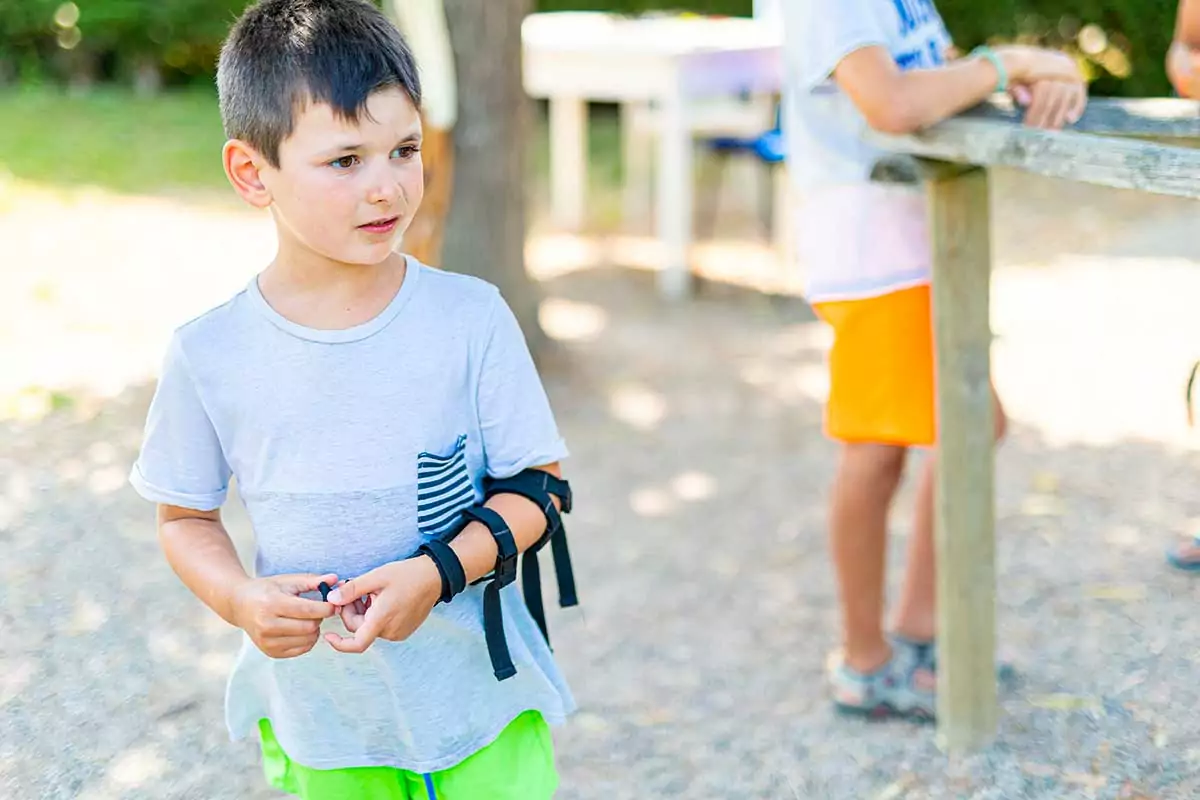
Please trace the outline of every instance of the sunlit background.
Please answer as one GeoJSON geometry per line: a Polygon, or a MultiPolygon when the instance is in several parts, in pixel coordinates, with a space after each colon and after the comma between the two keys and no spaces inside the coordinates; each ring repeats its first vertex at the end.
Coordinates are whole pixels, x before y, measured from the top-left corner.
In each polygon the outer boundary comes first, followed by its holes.
{"type": "MultiPolygon", "coordinates": [[[[998,465],[1000,649],[1015,655],[1027,678],[1004,702],[1000,751],[954,764],[938,754],[927,731],[840,722],[827,709],[821,670],[836,633],[835,597],[825,545],[825,496],[835,450],[820,434],[829,336],[799,295],[803,271],[777,237],[779,166],[740,153],[723,162],[696,130],[694,294],[679,303],[662,299],[656,280],[664,262],[653,224],[652,171],[638,173],[618,107],[598,101],[588,107],[585,218],[573,231],[558,224],[552,199],[548,104],[539,98],[529,142],[527,263],[541,297],[538,319],[552,344],[538,357],[573,458],[566,464],[580,499],[569,523],[583,601],[579,611],[550,610],[555,649],[581,701],[581,714],[558,734],[564,797],[808,798],[1067,797],[1196,797],[1200,761],[1194,581],[1163,566],[1162,550],[1200,528],[1198,437],[1186,424],[1183,385],[1200,351],[1200,240],[1194,203],[995,172],[994,371],[1013,424],[998,465]]],[[[238,637],[181,588],[159,555],[150,509],[125,484],[165,343],[173,328],[237,291],[274,253],[271,222],[235,202],[219,166],[222,134],[210,72],[222,36],[243,3],[233,0],[6,0],[0,3],[0,625],[0,783],[9,798],[267,798],[253,746],[229,744],[222,725],[223,684],[238,637]]],[[[1174,20],[1174,2],[956,1],[939,4],[963,49],[991,37],[1066,45],[1088,67],[1098,93],[1165,96],[1162,62],[1174,20]]],[[[542,2],[535,10],[594,9],[637,15],[685,5],[689,17],[753,14],[746,2],[542,2]]],[[[713,107],[770,125],[773,102],[733,97],[713,107]]],[[[236,502],[229,520],[246,556],[252,535],[236,502]]],[[[901,556],[910,496],[897,509],[895,557],[901,556]]]]}

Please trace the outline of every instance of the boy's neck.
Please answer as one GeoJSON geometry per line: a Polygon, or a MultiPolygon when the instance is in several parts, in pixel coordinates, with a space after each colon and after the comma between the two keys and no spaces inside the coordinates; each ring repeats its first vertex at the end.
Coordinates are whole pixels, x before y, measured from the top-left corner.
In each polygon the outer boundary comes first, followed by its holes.
{"type": "Polygon", "coordinates": [[[406,277],[407,260],[402,254],[394,253],[382,262],[373,265],[339,264],[322,259],[288,258],[281,249],[273,262],[257,277],[259,290],[268,304],[284,317],[302,326],[323,330],[337,330],[351,328],[368,322],[386,309],[400,289],[406,277]]]}

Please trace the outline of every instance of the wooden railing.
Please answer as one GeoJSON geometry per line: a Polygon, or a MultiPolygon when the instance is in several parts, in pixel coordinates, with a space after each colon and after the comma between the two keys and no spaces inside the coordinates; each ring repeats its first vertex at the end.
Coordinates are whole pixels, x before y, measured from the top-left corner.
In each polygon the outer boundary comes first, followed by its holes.
{"type": "Polygon", "coordinates": [[[926,183],[933,254],[933,309],[936,357],[939,458],[935,512],[939,613],[938,739],[944,750],[967,751],[988,744],[997,727],[997,686],[995,666],[995,582],[993,432],[989,353],[992,337],[989,315],[991,244],[988,168],[1006,167],[1061,179],[1200,199],[1200,150],[1178,145],[1200,144],[1200,104],[1183,100],[1093,100],[1080,122],[1063,132],[1036,131],[1021,124],[1018,110],[997,100],[910,137],[870,134],[873,141],[894,154],[880,161],[873,172],[876,180],[926,183]]]}

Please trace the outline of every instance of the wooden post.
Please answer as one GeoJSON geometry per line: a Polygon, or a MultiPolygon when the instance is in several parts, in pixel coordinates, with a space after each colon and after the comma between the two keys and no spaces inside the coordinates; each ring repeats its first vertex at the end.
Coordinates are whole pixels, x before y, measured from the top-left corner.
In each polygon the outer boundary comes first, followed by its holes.
{"type": "Polygon", "coordinates": [[[1163,99],[1095,99],[1080,120],[1067,131],[1044,131],[1021,124],[1022,112],[1010,103],[990,102],[912,135],[898,136],[867,132],[866,139],[889,153],[874,166],[872,179],[889,182],[927,181],[934,251],[933,304],[938,390],[940,453],[935,514],[939,612],[939,745],[954,752],[975,749],[995,737],[997,717],[995,662],[993,427],[989,374],[989,202],[986,168],[1004,167],[1049,177],[1165,195],[1200,199],[1200,148],[1156,145],[1146,139],[1164,139],[1179,144],[1200,140],[1200,102],[1163,99]]]}
{"type": "Polygon", "coordinates": [[[933,254],[933,306],[936,359],[939,453],[935,505],[939,625],[938,648],[938,739],[941,749],[960,753],[985,745],[994,737],[997,723],[997,694],[995,663],[993,412],[990,385],[990,317],[989,312],[990,254],[988,177],[985,169],[932,162],[926,172],[933,254]]]}

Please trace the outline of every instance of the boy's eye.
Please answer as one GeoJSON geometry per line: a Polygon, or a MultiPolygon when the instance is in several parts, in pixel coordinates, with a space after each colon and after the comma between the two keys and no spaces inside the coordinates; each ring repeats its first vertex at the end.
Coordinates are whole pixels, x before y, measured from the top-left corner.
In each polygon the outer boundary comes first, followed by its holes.
{"type": "Polygon", "coordinates": [[[405,145],[395,149],[392,153],[392,157],[406,159],[410,159],[421,151],[418,145],[405,145]]]}
{"type": "Polygon", "coordinates": [[[338,169],[348,169],[357,163],[357,156],[351,155],[347,155],[330,162],[330,165],[338,169]]]}

